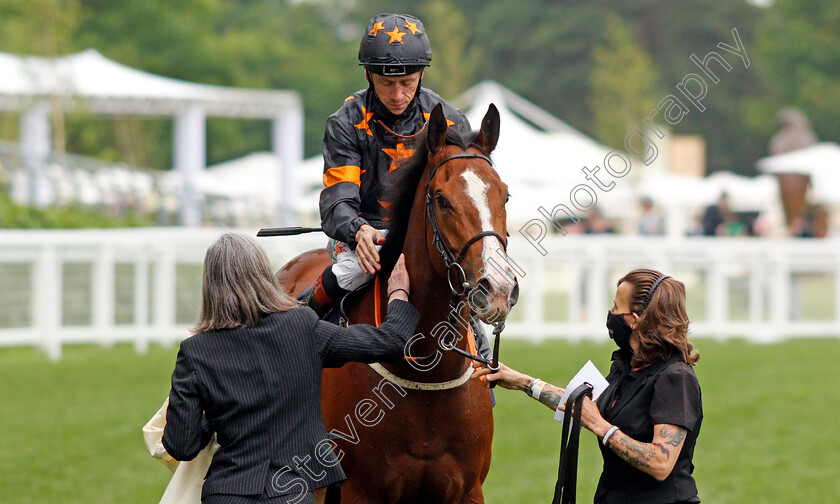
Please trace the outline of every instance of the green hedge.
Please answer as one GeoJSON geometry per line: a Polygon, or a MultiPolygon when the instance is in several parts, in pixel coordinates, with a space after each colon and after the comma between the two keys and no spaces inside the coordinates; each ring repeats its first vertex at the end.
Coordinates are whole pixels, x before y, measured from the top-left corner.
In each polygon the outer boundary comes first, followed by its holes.
{"type": "Polygon", "coordinates": [[[57,207],[47,207],[41,208],[16,204],[5,194],[0,194],[0,228],[9,229],[49,229],[72,228],[110,228],[151,226],[156,225],[153,216],[132,211],[128,211],[122,216],[111,216],[99,210],[76,204],[57,207]]]}

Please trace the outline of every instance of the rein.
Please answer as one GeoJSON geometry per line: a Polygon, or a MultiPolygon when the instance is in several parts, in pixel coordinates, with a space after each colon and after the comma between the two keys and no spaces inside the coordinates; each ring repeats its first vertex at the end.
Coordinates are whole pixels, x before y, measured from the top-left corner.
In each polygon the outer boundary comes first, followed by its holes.
{"type": "Polygon", "coordinates": [[[560,457],[557,480],[552,504],[574,504],[576,500],[576,489],[579,445],[579,438],[581,427],[581,417],[584,398],[592,398],[593,387],[590,383],[585,382],[569,394],[566,404],[563,420],[560,457]]]}

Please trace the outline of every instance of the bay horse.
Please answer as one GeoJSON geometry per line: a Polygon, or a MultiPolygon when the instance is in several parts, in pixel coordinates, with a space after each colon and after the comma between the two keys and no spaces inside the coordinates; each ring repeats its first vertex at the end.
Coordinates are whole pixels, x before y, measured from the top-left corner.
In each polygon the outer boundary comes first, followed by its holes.
{"type": "MultiPolygon", "coordinates": [[[[470,360],[457,353],[440,350],[452,347],[468,352],[471,336],[468,322],[471,309],[483,322],[501,324],[518,298],[518,283],[506,255],[506,204],[508,192],[488,157],[498,143],[499,113],[491,104],[479,130],[464,136],[448,126],[439,104],[416,140],[414,155],[391,174],[396,177],[384,199],[389,202],[390,229],[380,254],[381,279],[362,291],[346,314],[353,323],[373,323],[384,320],[387,300],[387,279],[400,253],[404,253],[411,283],[410,301],[422,314],[416,334],[408,346],[405,362],[377,365],[350,363],[339,368],[322,371],[322,411],[327,430],[339,437],[334,448],[348,477],[341,487],[342,504],[483,503],[482,485],[489,470],[493,429],[491,391],[469,377],[473,370],[470,360]]],[[[301,254],[277,272],[281,284],[297,297],[331,261],[323,249],[301,254]]]]}

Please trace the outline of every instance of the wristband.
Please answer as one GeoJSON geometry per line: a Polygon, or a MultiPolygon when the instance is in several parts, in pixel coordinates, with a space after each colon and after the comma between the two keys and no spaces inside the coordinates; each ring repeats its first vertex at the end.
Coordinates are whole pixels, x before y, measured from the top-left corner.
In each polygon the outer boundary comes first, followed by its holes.
{"type": "Polygon", "coordinates": [[[539,379],[535,379],[530,388],[529,396],[538,400],[541,394],[543,388],[545,384],[545,382],[539,379]]]}
{"type": "Polygon", "coordinates": [[[602,445],[604,446],[608,446],[609,439],[619,430],[619,427],[612,425],[607,430],[604,435],[602,439],[602,445]]]}
{"type": "Polygon", "coordinates": [[[402,291],[403,292],[407,295],[405,296],[408,297],[410,296],[409,292],[406,289],[398,288],[389,292],[388,295],[389,301],[390,299],[390,297],[396,292],[402,291]]]}

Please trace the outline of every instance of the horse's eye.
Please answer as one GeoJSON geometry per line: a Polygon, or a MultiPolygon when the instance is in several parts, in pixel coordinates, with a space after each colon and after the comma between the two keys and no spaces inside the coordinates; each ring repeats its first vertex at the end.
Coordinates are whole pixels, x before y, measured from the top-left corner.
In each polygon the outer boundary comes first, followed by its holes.
{"type": "Polygon", "coordinates": [[[439,208],[443,209],[447,209],[450,208],[449,202],[447,200],[443,195],[442,193],[436,193],[435,195],[435,199],[437,204],[439,208]]]}
{"type": "Polygon", "coordinates": [[[511,196],[508,192],[508,195],[506,197],[505,204],[507,204],[510,200],[511,196]]]}

